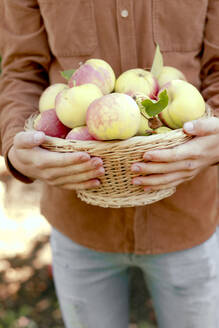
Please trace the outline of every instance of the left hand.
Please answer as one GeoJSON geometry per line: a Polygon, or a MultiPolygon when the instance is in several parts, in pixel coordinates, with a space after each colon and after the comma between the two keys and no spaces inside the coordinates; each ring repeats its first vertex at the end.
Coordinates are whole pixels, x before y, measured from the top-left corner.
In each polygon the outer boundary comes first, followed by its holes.
{"type": "Polygon", "coordinates": [[[138,177],[133,178],[132,183],[138,185],[142,185],[145,191],[153,191],[166,188],[175,187],[184,182],[192,179],[200,173],[204,169],[218,162],[219,162],[219,118],[211,117],[212,118],[201,119],[185,123],[183,129],[186,134],[194,136],[194,138],[183,144],[170,149],[154,150],[146,152],[143,157],[144,162],[134,163],[131,168],[132,172],[140,174],[138,177]],[[137,172],[136,168],[140,168],[137,172]]]}

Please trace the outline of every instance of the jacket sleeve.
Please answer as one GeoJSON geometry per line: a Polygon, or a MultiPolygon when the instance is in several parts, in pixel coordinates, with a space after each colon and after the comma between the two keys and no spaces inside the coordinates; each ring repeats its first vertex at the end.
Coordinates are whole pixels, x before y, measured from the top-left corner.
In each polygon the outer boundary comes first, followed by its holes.
{"type": "Polygon", "coordinates": [[[208,13],[206,18],[206,22],[204,34],[204,40],[202,56],[201,61],[201,70],[202,88],[202,92],[203,96],[208,104],[213,108],[215,116],[219,117],[219,32],[219,0],[209,0],[208,13]]]}
{"type": "MultiPolygon", "coordinates": [[[[25,121],[32,113],[38,109],[38,104],[39,96],[48,84],[48,70],[51,58],[47,37],[38,5],[37,0],[1,0],[0,7],[0,54],[2,57],[2,72],[0,76],[0,113],[1,153],[5,158],[9,169],[13,175],[19,178],[19,173],[13,172],[13,169],[7,161],[7,155],[9,150],[13,143],[13,139],[17,132],[23,131],[25,121]]],[[[26,181],[25,177],[19,179],[26,181]]]]}

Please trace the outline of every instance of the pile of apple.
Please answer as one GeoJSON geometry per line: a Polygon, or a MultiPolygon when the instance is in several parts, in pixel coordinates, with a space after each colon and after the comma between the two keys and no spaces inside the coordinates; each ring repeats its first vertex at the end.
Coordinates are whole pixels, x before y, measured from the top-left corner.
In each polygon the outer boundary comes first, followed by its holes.
{"type": "Polygon", "coordinates": [[[34,122],[34,128],[49,136],[77,140],[117,140],[127,139],[137,135],[146,136],[151,134],[168,132],[172,129],[181,128],[186,121],[197,119],[203,116],[205,112],[205,102],[197,88],[187,81],[185,75],[179,70],[173,67],[163,65],[161,53],[157,47],[151,71],[140,68],[136,68],[125,71],[117,79],[112,68],[106,61],[99,59],[89,59],[76,70],[62,72],[67,79],[67,83],[56,83],[49,86],[42,94],[39,101],[39,113],[34,122]]]}

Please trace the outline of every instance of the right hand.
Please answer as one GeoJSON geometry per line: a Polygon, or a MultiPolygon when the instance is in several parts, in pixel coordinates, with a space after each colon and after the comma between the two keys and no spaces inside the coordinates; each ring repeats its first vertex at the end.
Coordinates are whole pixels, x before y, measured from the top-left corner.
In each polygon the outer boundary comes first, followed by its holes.
{"type": "Polygon", "coordinates": [[[98,177],[104,174],[103,162],[100,158],[96,157],[91,158],[89,154],[85,152],[77,152],[67,153],[53,152],[39,147],[45,140],[45,134],[41,132],[29,132],[20,132],[15,137],[13,146],[9,149],[8,158],[12,166],[18,171],[29,178],[41,180],[50,185],[70,190],[77,190],[94,188],[100,185],[98,177]]]}

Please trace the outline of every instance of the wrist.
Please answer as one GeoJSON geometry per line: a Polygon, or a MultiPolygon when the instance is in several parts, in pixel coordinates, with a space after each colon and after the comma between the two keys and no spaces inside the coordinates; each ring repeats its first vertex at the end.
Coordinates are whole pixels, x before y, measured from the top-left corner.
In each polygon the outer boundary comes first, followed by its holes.
{"type": "Polygon", "coordinates": [[[24,183],[31,183],[35,180],[25,175],[16,168],[15,167],[13,164],[13,145],[8,151],[5,156],[5,163],[8,170],[13,177],[20,181],[24,183]]]}

